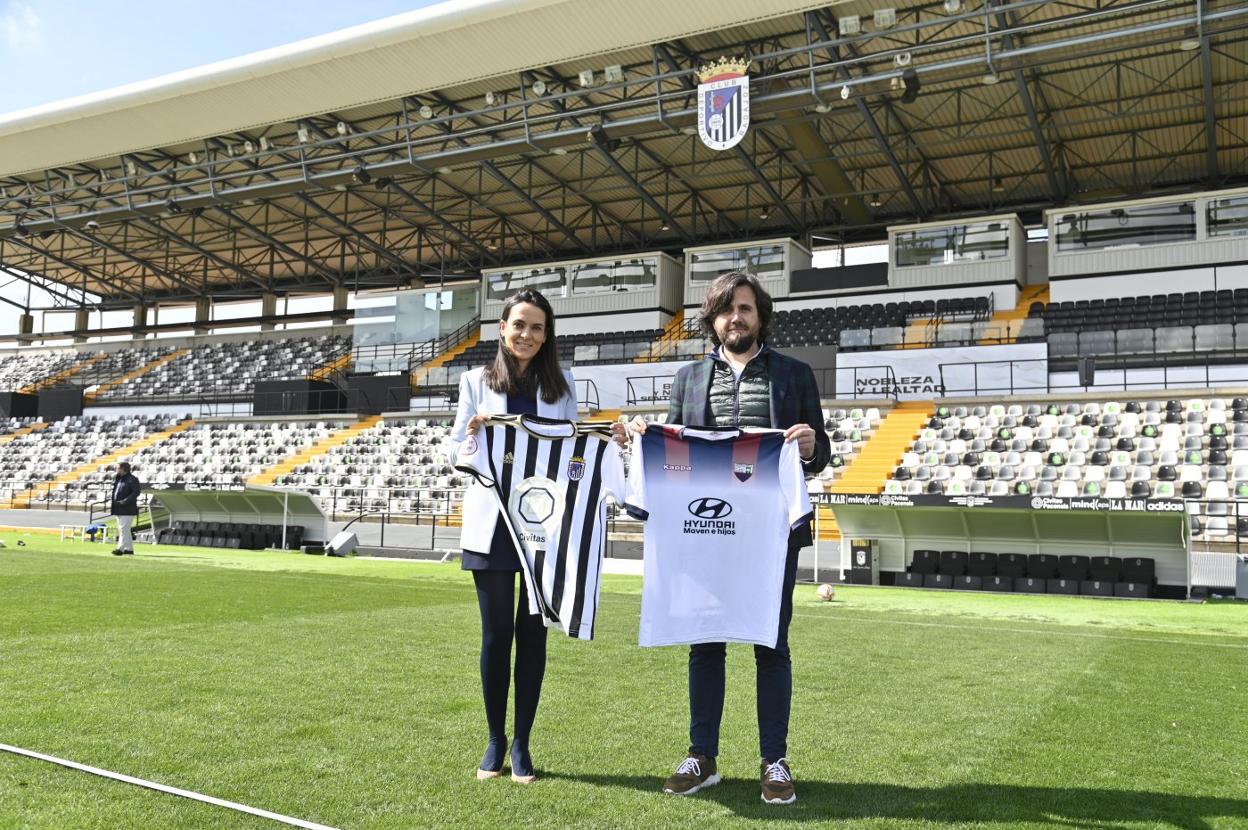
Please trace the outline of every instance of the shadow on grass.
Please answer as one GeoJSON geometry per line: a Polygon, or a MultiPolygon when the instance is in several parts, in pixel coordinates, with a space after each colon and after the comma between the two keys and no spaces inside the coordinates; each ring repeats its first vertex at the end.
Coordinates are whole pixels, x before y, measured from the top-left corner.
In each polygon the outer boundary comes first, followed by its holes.
{"type": "MultiPolygon", "coordinates": [[[[712,800],[743,817],[795,822],[880,818],[918,820],[936,824],[1001,823],[1026,823],[1085,828],[1117,828],[1128,822],[1155,822],[1189,830],[1209,830],[1211,819],[1248,819],[1248,799],[1183,796],[1166,793],[1120,789],[1072,788],[986,784],[960,784],[930,788],[872,783],[835,783],[797,779],[798,802],[787,807],[762,804],[757,781],[729,779],[690,798],[712,800]]],[[[662,776],[604,776],[547,773],[547,777],[601,786],[629,788],[667,798],[678,798],[661,794],[662,776]]]]}

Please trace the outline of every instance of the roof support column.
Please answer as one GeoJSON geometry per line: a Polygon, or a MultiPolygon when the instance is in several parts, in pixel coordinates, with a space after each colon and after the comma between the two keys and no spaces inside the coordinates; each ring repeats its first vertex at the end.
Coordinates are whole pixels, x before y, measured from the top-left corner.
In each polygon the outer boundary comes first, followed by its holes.
{"type": "Polygon", "coordinates": [[[89,310],[85,307],[80,307],[75,311],[74,326],[75,335],[73,339],[75,343],[84,343],[88,340],[86,333],[89,327],[89,310]]]}
{"type": "MultiPolygon", "coordinates": [[[[275,317],[277,313],[277,295],[273,292],[266,292],[261,295],[261,315],[264,317],[275,317]]],[[[275,329],[275,322],[261,322],[261,331],[271,331],[275,329]]]]}
{"type": "Polygon", "coordinates": [[[334,324],[340,324],[345,323],[349,315],[348,310],[348,288],[345,284],[339,283],[334,285],[333,290],[333,302],[332,311],[335,312],[333,319],[334,324]]]}
{"type": "Polygon", "coordinates": [[[208,297],[199,297],[195,301],[194,334],[207,334],[211,320],[211,299],[208,297]]]}

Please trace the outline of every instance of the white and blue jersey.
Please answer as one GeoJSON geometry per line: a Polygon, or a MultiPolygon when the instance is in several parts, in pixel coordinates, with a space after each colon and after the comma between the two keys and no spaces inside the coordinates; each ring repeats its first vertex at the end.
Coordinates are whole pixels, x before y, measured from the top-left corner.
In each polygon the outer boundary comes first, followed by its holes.
{"type": "Polygon", "coordinates": [[[812,512],[796,442],[785,442],[782,431],[763,429],[723,429],[652,425],[634,439],[626,510],[645,521],[642,607],[639,639],[642,646],[727,642],[752,643],[774,648],[777,640],[783,581],[790,531],[811,520],[812,512]]]}

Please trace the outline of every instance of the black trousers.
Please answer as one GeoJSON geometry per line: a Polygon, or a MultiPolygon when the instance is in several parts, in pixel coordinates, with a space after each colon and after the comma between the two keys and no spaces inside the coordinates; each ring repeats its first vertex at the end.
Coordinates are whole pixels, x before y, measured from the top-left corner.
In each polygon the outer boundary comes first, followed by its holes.
{"type": "MultiPolygon", "coordinates": [[[[792,594],[794,588],[799,547],[790,543],[785,565],[777,643],[774,649],[755,645],[757,712],[761,758],[770,762],[785,757],[792,695],[792,670],[787,634],[792,615],[792,594]]],[[[717,756],[725,692],[725,671],[726,643],[704,643],[691,646],[688,665],[690,712],[690,752],[713,758],[717,756]]]]}
{"type": "Polygon", "coordinates": [[[514,737],[517,743],[526,747],[538,706],[546,661],[546,630],[540,615],[528,614],[527,590],[521,577],[520,602],[516,602],[516,582],[519,572],[474,570],[473,574],[482,622],[480,669],[487,723],[491,740],[504,744],[506,735],[506,713],[511,670],[511,657],[513,638],[515,642],[515,704],[514,737]]]}

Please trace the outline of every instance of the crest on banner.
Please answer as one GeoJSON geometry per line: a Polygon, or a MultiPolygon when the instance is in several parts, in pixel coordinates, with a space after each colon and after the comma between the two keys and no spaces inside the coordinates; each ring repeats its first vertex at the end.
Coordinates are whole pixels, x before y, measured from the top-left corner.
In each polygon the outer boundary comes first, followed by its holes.
{"type": "Polygon", "coordinates": [[[698,72],[700,83],[698,87],[698,133],[703,143],[713,150],[726,150],[738,144],[744,136],[749,124],[750,114],[748,59],[731,59],[722,56],[718,61],[702,67],[698,72]]]}

